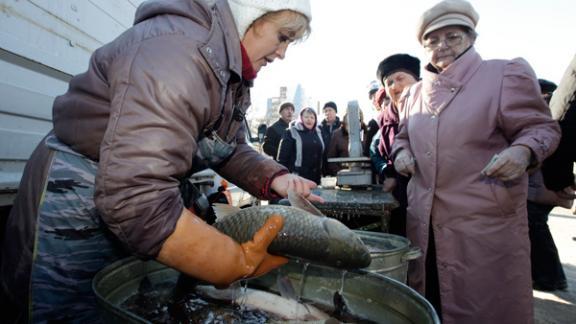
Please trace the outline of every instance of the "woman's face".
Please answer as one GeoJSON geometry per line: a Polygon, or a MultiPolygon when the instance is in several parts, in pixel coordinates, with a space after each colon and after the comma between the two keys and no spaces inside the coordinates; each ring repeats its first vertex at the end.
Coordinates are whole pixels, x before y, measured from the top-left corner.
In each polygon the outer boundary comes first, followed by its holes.
{"type": "MultiPolygon", "coordinates": [[[[257,72],[263,67],[272,62],[277,58],[284,59],[288,45],[294,41],[293,36],[279,24],[275,21],[262,19],[262,21],[252,25],[245,34],[242,43],[249,57],[255,72],[257,72]]],[[[282,11],[279,15],[289,15],[288,11],[282,11]]],[[[282,21],[282,17],[279,16],[277,20],[282,21]]]]}
{"type": "Polygon", "coordinates": [[[391,74],[383,80],[386,92],[393,103],[398,107],[402,92],[408,87],[417,82],[416,78],[410,73],[405,72],[400,70],[395,72],[391,74]]]}
{"type": "Polygon", "coordinates": [[[448,26],[429,33],[426,37],[425,37],[422,44],[432,65],[441,71],[446,69],[451,64],[467,49],[473,44],[474,40],[459,26],[448,26]]]}
{"type": "Polygon", "coordinates": [[[303,125],[308,129],[310,130],[313,129],[316,123],[316,118],[314,114],[309,112],[304,112],[301,117],[303,125]]]}

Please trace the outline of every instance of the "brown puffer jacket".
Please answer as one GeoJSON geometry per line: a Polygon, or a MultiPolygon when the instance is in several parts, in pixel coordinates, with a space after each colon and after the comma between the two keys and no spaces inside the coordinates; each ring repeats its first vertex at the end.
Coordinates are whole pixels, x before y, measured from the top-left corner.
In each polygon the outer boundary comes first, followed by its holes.
{"type": "Polygon", "coordinates": [[[241,79],[242,64],[240,42],[227,1],[220,0],[210,9],[202,0],[147,1],[137,9],[134,26],[112,42],[98,49],[92,56],[88,71],[73,78],[67,93],[57,98],[53,110],[55,135],[74,150],[100,162],[96,182],[95,201],[103,219],[131,252],[142,256],[155,257],[163,242],[172,232],[183,208],[179,190],[179,181],[194,168],[193,158],[196,154],[198,141],[213,128],[223,140],[238,143],[234,153],[220,165],[212,167],[222,176],[260,198],[268,198],[270,179],[284,168],[272,160],[260,155],[245,143],[243,117],[250,103],[248,84],[241,79]]]}

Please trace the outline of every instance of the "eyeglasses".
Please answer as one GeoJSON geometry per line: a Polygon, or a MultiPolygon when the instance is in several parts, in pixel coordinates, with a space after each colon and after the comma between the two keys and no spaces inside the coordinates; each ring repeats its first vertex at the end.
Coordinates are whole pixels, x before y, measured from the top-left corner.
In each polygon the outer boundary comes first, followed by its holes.
{"type": "Polygon", "coordinates": [[[423,47],[429,50],[435,50],[441,46],[442,44],[446,44],[447,47],[452,47],[456,46],[461,45],[464,37],[463,33],[452,33],[447,35],[443,40],[438,38],[429,38],[423,41],[423,47]]]}

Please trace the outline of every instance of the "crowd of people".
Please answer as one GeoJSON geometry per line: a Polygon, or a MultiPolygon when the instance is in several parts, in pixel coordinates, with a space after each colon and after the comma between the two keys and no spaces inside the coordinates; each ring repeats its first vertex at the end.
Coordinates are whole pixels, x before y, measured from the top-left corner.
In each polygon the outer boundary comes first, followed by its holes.
{"type": "MultiPolygon", "coordinates": [[[[369,96],[378,115],[361,129],[364,135],[364,153],[371,158],[376,182],[398,200],[400,206],[392,211],[390,233],[406,236],[423,251],[423,257],[412,263],[409,270],[409,284],[429,300],[445,323],[530,323],[533,319],[532,289],[549,291],[567,289],[566,277],[546,221],[554,206],[571,207],[576,189],[573,172],[574,148],[574,96],[558,122],[551,117],[549,102],[556,85],[549,81],[537,78],[529,63],[520,58],[511,60],[484,60],[475,48],[479,15],[469,2],[457,0],[444,0],[424,12],[418,24],[417,38],[427,59],[422,71],[420,60],[413,55],[398,53],[384,58],[376,68],[377,87],[370,85],[369,96]]],[[[337,121],[335,104],[329,101],[324,107],[325,119],[321,125],[327,158],[347,156],[347,117],[337,121]]],[[[335,176],[341,167],[324,159],[323,176],[335,176]]]]}
{"type": "MultiPolygon", "coordinates": [[[[261,275],[288,262],[286,258],[267,253],[267,247],[283,226],[282,214],[271,218],[250,241],[241,245],[213,228],[183,205],[181,185],[193,172],[209,167],[260,199],[278,201],[292,189],[313,201],[323,201],[311,192],[325,176],[336,176],[342,167],[327,159],[348,156],[348,115],[338,118],[338,107],[332,100],[323,104],[321,122],[315,109],[286,102],[279,106],[279,120],[266,129],[262,149],[271,159],[255,152],[245,141],[242,122],[249,104],[249,90],[260,69],[276,59],[283,59],[290,44],[309,35],[311,15],[309,0],[177,0],[170,2],[151,0],[138,8],[134,27],[93,54],[88,71],[71,79],[69,90],[54,102],[54,127],[30,157],[8,225],[2,255],[0,273],[0,295],[7,322],[95,320],[95,298],[90,292],[90,281],[99,269],[127,255],[155,259],[188,275],[221,286],[239,279],[261,275]]],[[[556,84],[538,78],[526,60],[484,60],[476,50],[478,12],[465,0],[443,0],[422,13],[416,36],[427,61],[422,65],[416,55],[400,52],[384,57],[375,70],[377,81],[370,84],[368,95],[377,116],[366,123],[360,110],[363,152],[372,161],[373,183],[393,195],[400,204],[391,214],[390,233],[407,237],[424,255],[410,264],[408,283],[432,304],[444,323],[531,323],[534,319],[532,289],[553,290],[567,288],[567,281],[546,221],[553,206],[571,207],[574,196],[576,73],[568,73],[561,82],[564,96],[557,100],[557,112],[553,119],[549,105],[554,106],[556,84]]],[[[576,71],[576,60],[569,66],[576,71]]]]}

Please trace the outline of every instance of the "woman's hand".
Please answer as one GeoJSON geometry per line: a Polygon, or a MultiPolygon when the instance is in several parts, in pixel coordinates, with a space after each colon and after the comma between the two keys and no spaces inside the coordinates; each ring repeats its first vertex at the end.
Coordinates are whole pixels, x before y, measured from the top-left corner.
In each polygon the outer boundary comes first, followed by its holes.
{"type": "Polygon", "coordinates": [[[523,175],[526,171],[529,165],[532,152],[528,147],[521,145],[514,145],[495,155],[494,155],[492,159],[481,172],[483,174],[489,177],[496,178],[503,181],[509,181],[517,178],[523,175]]]}
{"type": "Polygon", "coordinates": [[[383,191],[386,192],[390,193],[395,189],[397,182],[395,178],[387,177],[383,182],[383,191]]]}
{"type": "Polygon", "coordinates": [[[415,160],[412,154],[407,150],[403,148],[396,156],[394,162],[394,166],[397,172],[407,177],[413,175],[415,172],[415,160]]]}
{"type": "Polygon", "coordinates": [[[572,185],[567,187],[562,190],[558,191],[556,191],[556,194],[562,199],[568,200],[572,200],[576,199],[576,183],[572,185]]]}
{"type": "Polygon", "coordinates": [[[321,197],[311,193],[311,189],[313,189],[317,186],[315,182],[309,180],[293,174],[284,174],[273,179],[271,185],[271,189],[275,191],[278,194],[283,197],[287,197],[288,191],[290,189],[294,190],[294,192],[301,195],[310,201],[313,201],[323,203],[324,201],[321,197]]]}

